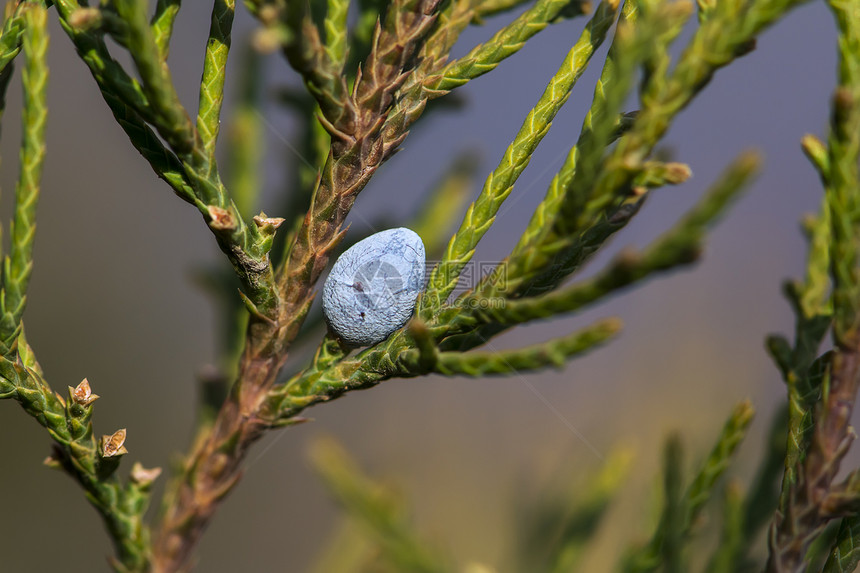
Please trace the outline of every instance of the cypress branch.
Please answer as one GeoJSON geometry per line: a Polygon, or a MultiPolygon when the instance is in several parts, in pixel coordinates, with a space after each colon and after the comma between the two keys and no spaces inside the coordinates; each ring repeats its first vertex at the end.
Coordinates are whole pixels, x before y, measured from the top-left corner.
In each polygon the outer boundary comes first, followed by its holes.
{"type": "Polygon", "coordinates": [[[26,303],[26,295],[33,267],[33,249],[36,233],[36,210],[41,189],[41,183],[45,152],[45,131],[47,116],[47,87],[48,77],[47,58],[48,40],[46,11],[39,6],[29,5],[24,10],[25,29],[23,35],[23,48],[26,58],[22,79],[24,97],[22,141],[20,151],[20,175],[16,186],[14,215],[10,228],[10,241],[9,254],[4,258],[2,291],[0,295],[0,347],[4,356],[9,356],[14,353],[16,340],[21,331],[21,322],[26,303]]]}
{"type": "MultiPolygon", "coordinates": [[[[465,56],[446,65],[436,77],[431,77],[424,83],[431,97],[439,97],[494,69],[505,59],[519,51],[531,37],[541,31],[569,4],[569,0],[538,0],[535,5],[493,36],[489,41],[474,48],[465,56]]],[[[598,46],[601,39],[595,42],[598,46]]],[[[606,13],[601,18],[607,18],[606,13]]],[[[598,30],[597,37],[601,36],[598,30]]],[[[618,8],[616,4],[613,10],[618,8]]]]}
{"type": "Polygon", "coordinates": [[[511,192],[516,181],[529,162],[531,156],[549,129],[552,120],[567,100],[574,85],[583,72],[595,50],[599,47],[614,19],[617,6],[603,1],[598,8],[582,35],[570,51],[533,109],[529,112],[520,130],[508,148],[498,167],[488,177],[478,198],[468,209],[460,228],[450,241],[446,252],[430,276],[420,315],[426,319],[443,304],[455,287],[461,270],[471,258],[480,239],[492,224],[501,205],[511,192]]]}
{"type": "Polygon", "coordinates": [[[128,24],[126,43],[142,81],[142,88],[154,117],[154,125],[169,144],[180,155],[190,153],[194,146],[196,136],[194,127],[177,95],[167,66],[161,59],[160,52],[146,16],[146,3],[140,0],[117,0],[114,4],[119,15],[128,24]]]}
{"type": "MultiPolygon", "coordinates": [[[[196,123],[198,141],[194,145],[200,148],[196,153],[201,155],[199,170],[209,179],[216,178],[217,166],[215,157],[216,145],[220,129],[227,61],[231,43],[231,31],[235,8],[235,0],[215,0],[212,13],[209,33],[204,60],[203,74],[200,86],[197,122],[196,123]]],[[[223,207],[223,199],[216,204],[223,207]]]]}
{"type": "Polygon", "coordinates": [[[181,6],[181,0],[157,0],[155,12],[150,22],[150,25],[155,42],[158,49],[159,57],[162,61],[166,61],[169,54],[169,45],[173,30],[176,17],[181,6]]]}

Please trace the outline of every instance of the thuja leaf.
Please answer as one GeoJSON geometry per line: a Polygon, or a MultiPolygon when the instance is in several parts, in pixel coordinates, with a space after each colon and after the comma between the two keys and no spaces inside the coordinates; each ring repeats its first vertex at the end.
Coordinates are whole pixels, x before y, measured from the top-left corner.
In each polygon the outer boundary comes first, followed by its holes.
{"type": "Polygon", "coordinates": [[[826,573],[849,573],[855,571],[860,561],[860,516],[843,517],[838,530],[836,540],[822,571],[826,573]]]}
{"type": "Polygon", "coordinates": [[[6,6],[5,18],[0,36],[0,72],[4,72],[21,50],[21,46],[24,23],[23,13],[27,8],[21,3],[8,2],[6,6]]]}
{"type": "Polygon", "coordinates": [[[834,332],[837,343],[850,344],[860,328],[860,278],[858,274],[858,245],[860,241],[860,204],[858,162],[860,155],[860,16],[852,3],[833,0],[831,4],[839,26],[839,48],[840,52],[839,85],[833,98],[831,128],[828,140],[829,158],[828,184],[825,193],[831,224],[832,239],[830,245],[831,274],[833,282],[834,332]]]}
{"type": "Polygon", "coordinates": [[[8,254],[4,261],[2,291],[0,295],[0,346],[4,355],[9,355],[14,349],[14,344],[21,330],[21,322],[26,302],[26,294],[33,266],[33,248],[36,230],[36,209],[41,188],[41,180],[45,151],[45,130],[47,115],[47,83],[48,79],[47,56],[48,43],[47,22],[47,11],[38,5],[28,5],[23,16],[27,24],[23,36],[23,49],[27,58],[22,77],[24,96],[22,141],[20,151],[20,175],[16,186],[14,215],[10,230],[11,240],[8,254]]]}
{"type": "Polygon", "coordinates": [[[400,362],[405,374],[416,375],[424,369],[449,376],[461,376],[478,377],[490,375],[511,374],[542,369],[551,366],[560,368],[572,357],[588,351],[608,341],[620,330],[621,324],[617,319],[607,319],[577,332],[542,343],[512,350],[493,349],[487,352],[440,352],[428,357],[426,351],[413,350],[401,355],[400,362]]]}
{"type": "MultiPolygon", "coordinates": [[[[528,0],[482,0],[477,3],[473,23],[479,24],[483,24],[483,18],[492,16],[513,10],[522,5],[527,3],[528,0]]],[[[578,7],[582,8],[584,12],[587,12],[587,3],[577,4],[578,7]]]]}
{"type": "Polygon", "coordinates": [[[571,0],[538,0],[535,5],[494,35],[489,41],[474,48],[465,56],[448,64],[440,73],[425,84],[426,89],[431,93],[431,97],[438,97],[457,87],[461,86],[471,80],[495,69],[501,62],[521,49],[527,40],[542,30],[569,4],[571,0]]]}
{"type": "Polygon", "coordinates": [[[117,0],[113,3],[119,15],[128,25],[128,48],[140,76],[143,90],[156,117],[155,124],[161,134],[174,150],[180,153],[189,153],[193,147],[195,137],[194,128],[174,88],[167,66],[161,61],[159,49],[146,17],[147,3],[140,0],[117,0]]]}
{"type": "Polygon", "coordinates": [[[800,297],[799,304],[804,316],[810,319],[819,315],[832,315],[830,296],[831,282],[829,273],[830,265],[830,232],[831,224],[829,210],[825,207],[820,210],[820,215],[807,220],[807,232],[810,251],[807,257],[806,278],[800,297]]]}
{"type": "Polygon", "coordinates": [[[143,89],[155,118],[159,133],[165,138],[172,148],[181,153],[188,153],[194,145],[194,128],[177,94],[166,65],[161,61],[158,47],[146,16],[146,3],[139,0],[117,0],[114,4],[119,15],[128,25],[128,48],[140,76],[143,89]]]}
{"type": "Polygon", "coordinates": [[[326,12],[323,27],[325,34],[324,48],[334,70],[342,71],[345,65],[348,50],[347,23],[349,0],[328,0],[326,4],[326,12]]]}
{"type": "Polygon", "coordinates": [[[227,61],[231,43],[231,31],[235,8],[235,0],[216,0],[213,4],[209,34],[205,52],[203,73],[200,86],[197,120],[196,124],[199,141],[194,143],[201,148],[198,152],[203,155],[202,162],[209,178],[214,178],[216,173],[215,151],[220,127],[221,108],[223,103],[227,61]]]}
{"type": "MultiPolygon", "coordinates": [[[[624,208],[594,224],[588,233],[598,241],[583,241],[579,238],[570,236],[548,238],[553,231],[554,223],[579,161],[579,148],[575,145],[568,153],[562,166],[553,178],[544,198],[536,208],[528,224],[511,253],[496,270],[473,290],[482,296],[489,297],[499,294],[502,287],[507,295],[525,291],[540,293],[542,287],[535,288],[534,279],[558,253],[567,249],[585,253],[584,244],[600,245],[633,218],[630,209],[624,208]]],[[[585,121],[605,102],[604,90],[595,91],[591,109],[585,121]]],[[[606,143],[611,144],[621,135],[622,131],[617,129],[606,143]]],[[[608,80],[602,76],[600,82],[604,83],[608,80]]],[[[621,126],[621,117],[615,125],[621,126]]]]}
{"type": "Polygon", "coordinates": [[[73,27],[74,16],[81,8],[77,0],[55,0],[54,4],[60,16],[60,22],[99,85],[100,89],[107,100],[108,95],[120,99],[147,122],[155,122],[156,116],[148,101],[141,84],[127,73],[118,62],[111,57],[103,38],[92,32],[73,27]]]}
{"type": "MultiPolygon", "coordinates": [[[[458,301],[459,308],[476,309],[469,312],[450,313],[450,332],[455,335],[486,323],[490,331],[475,337],[466,336],[459,339],[454,335],[442,345],[447,349],[458,347],[465,349],[501,330],[496,325],[509,326],[576,311],[655,274],[694,262],[703,248],[705,233],[747,186],[758,166],[758,157],[750,153],[739,157],[691,210],[668,231],[640,253],[630,250],[622,252],[605,268],[592,277],[538,296],[505,299],[503,304],[493,303],[499,298],[485,297],[470,294],[458,301]]],[[[603,240],[600,235],[595,242],[603,240]]]]}
{"type": "Polygon", "coordinates": [[[461,270],[471,258],[478,242],[494,221],[498,209],[511,192],[516,181],[527,165],[532,154],[547,132],[555,115],[569,97],[571,89],[584,70],[595,50],[602,42],[614,19],[617,5],[603,1],[581,36],[569,53],[534,108],[529,113],[516,137],[507,150],[499,165],[488,177],[478,198],[468,209],[460,228],[450,241],[446,252],[430,276],[426,295],[422,300],[421,316],[427,318],[442,305],[455,287],[461,270]]]}
{"type": "MultiPolygon", "coordinates": [[[[536,296],[553,288],[582,265],[610,237],[627,223],[636,212],[628,208],[642,203],[637,198],[621,196],[612,208],[605,204],[604,212],[591,211],[589,217],[581,217],[594,192],[593,181],[601,166],[605,149],[636,123],[618,112],[629,90],[635,65],[646,53],[663,47],[653,46],[657,31],[683,20],[685,15],[681,5],[667,5],[649,21],[636,25],[637,4],[629,1],[624,7],[619,27],[595,88],[591,107],[585,117],[578,141],[553,179],[546,194],[512,252],[488,280],[481,283],[475,290],[487,296],[498,294],[499,274],[504,273],[505,295],[509,297],[526,293],[536,296]]],[[[639,195],[650,187],[644,168],[639,174],[639,195]]]]}
{"type": "Polygon", "coordinates": [[[156,9],[150,24],[155,42],[158,48],[159,58],[165,62],[169,54],[169,44],[173,31],[175,20],[181,5],[181,0],[158,0],[156,4],[156,9]]]}
{"type": "Polygon", "coordinates": [[[36,358],[35,354],[28,342],[25,334],[25,330],[22,323],[21,333],[18,338],[18,357],[26,369],[34,372],[39,376],[44,376],[41,366],[36,358]]]}
{"type": "MultiPolygon", "coordinates": [[[[642,107],[630,131],[622,137],[613,153],[604,158],[604,150],[615,129],[615,120],[633,79],[633,71],[640,62],[647,63],[655,54],[667,50],[674,36],[690,15],[690,4],[680,2],[660,5],[659,9],[641,14],[632,8],[617,33],[620,44],[616,56],[607,60],[608,71],[604,71],[611,79],[605,86],[604,103],[599,113],[588,114],[578,146],[580,157],[559,211],[560,215],[556,223],[562,236],[578,232],[589,226],[596,216],[616,201],[623,200],[634,180],[642,172],[644,155],[639,157],[627,156],[624,163],[612,160],[630,141],[634,140],[642,122],[648,119],[648,111],[655,107],[643,93],[642,107]]],[[[604,83],[598,82],[595,92],[604,89],[604,83]]]]}

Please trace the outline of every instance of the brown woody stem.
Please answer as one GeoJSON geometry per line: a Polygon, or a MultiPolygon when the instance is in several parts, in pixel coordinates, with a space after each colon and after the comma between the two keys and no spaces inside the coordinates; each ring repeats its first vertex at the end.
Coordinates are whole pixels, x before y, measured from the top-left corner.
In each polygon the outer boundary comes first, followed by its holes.
{"type": "Polygon", "coordinates": [[[860,343],[849,346],[841,346],[836,349],[831,368],[829,388],[817,413],[815,428],[809,451],[798,472],[798,482],[793,489],[784,515],[778,514],[771,531],[770,544],[770,556],[765,570],[769,573],[800,573],[806,571],[808,566],[805,558],[811,544],[835,515],[829,498],[839,492],[839,485],[833,483],[845,455],[855,436],[849,424],[860,382],[860,343]]]}

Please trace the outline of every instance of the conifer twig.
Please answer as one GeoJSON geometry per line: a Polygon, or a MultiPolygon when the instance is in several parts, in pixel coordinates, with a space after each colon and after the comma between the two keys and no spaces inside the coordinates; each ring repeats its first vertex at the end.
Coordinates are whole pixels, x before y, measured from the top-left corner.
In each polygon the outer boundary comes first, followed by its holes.
{"type": "Polygon", "coordinates": [[[622,569],[627,573],[643,573],[657,570],[663,564],[664,570],[679,573],[688,569],[681,557],[680,550],[685,537],[689,536],[692,525],[713,492],[717,481],[726,470],[731,458],[745,436],[754,413],[751,403],[745,401],[737,405],[727,420],[715,445],[691,483],[684,489],[682,484],[680,442],[677,436],[670,438],[666,446],[664,473],[664,505],[657,531],[647,545],[631,553],[626,560],[622,569]]]}
{"type": "Polygon", "coordinates": [[[169,44],[173,31],[174,24],[181,5],[181,0],[158,0],[156,4],[156,9],[150,24],[155,42],[158,48],[159,57],[162,61],[166,60],[169,54],[169,44]]]}
{"type": "MultiPolygon", "coordinates": [[[[819,359],[819,382],[803,392],[789,394],[790,406],[811,412],[814,422],[801,428],[803,433],[796,456],[787,462],[782,501],[773,521],[769,543],[768,572],[800,572],[806,569],[806,554],[813,540],[832,518],[845,515],[860,499],[851,476],[841,484],[834,483],[842,461],[855,436],[849,424],[860,382],[860,283],[858,251],[860,243],[860,175],[858,165],[860,158],[860,14],[853,3],[834,0],[830,2],[839,30],[839,83],[833,98],[831,123],[826,162],[813,159],[825,183],[825,216],[820,221],[829,221],[829,265],[831,284],[833,353],[819,359]]],[[[814,159],[819,155],[806,143],[814,159]]]]}
{"type": "Polygon", "coordinates": [[[5,5],[5,17],[2,29],[0,32],[0,74],[8,75],[6,71],[8,67],[20,51],[21,46],[24,23],[23,13],[26,8],[20,3],[14,3],[10,1],[5,5]]]}
{"type": "Polygon", "coordinates": [[[154,545],[154,564],[158,570],[173,570],[185,563],[220,500],[239,479],[242,461],[248,449],[260,436],[263,430],[280,421],[260,417],[261,409],[286,357],[286,349],[298,332],[312,300],[311,290],[327,261],[330,252],[342,236],[340,226],[357,195],[382,161],[380,131],[386,114],[393,103],[393,94],[407,76],[412,56],[434,22],[437,0],[402,0],[392,5],[384,25],[379,27],[369,59],[352,92],[349,121],[326,125],[333,137],[331,150],[309,211],[291,246],[284,267],[280,272],[277,304],[252,308],[247,339],[236,382],[209,433],[189,457],[173,504],[165,515],[154,545]],[[268,315],[276,308],[277,316],[268,315]]]}
{"type": "Polygon", "coordinates": [[[23,32],[23,50],[27,59],[22,81],[24,92],[24,126],[21,150],[21,172],[17,188],[10,251],[4,262],[0,325],[3,346],[0,361],[0,398],[12,398],[19,402],[26,412],[47,429],[55,444],[53,455],[46,461],[48,465],[62,469],[80,483],[90,502],[100,514],[116,548],[115,568],[119,571],[139,571],[146,567],[148,550],[147,530],[142,521],[148,498],[149,480],[132,481],[124,487],[114,474],[124,450],[125,431],[115,434],[109,450],[99,446],[94,437],[91,419],[94,402],[97,398],[86,379],[71,389],[66,400],[53,391],[47,383],[24,336],[21,322],[32,265],[35,230],[35,211],[41,184],[41,173],[45,150],[45,130],[48,69],[47,64],[48,33],[46,8],[34,3],[22,4],[23,32]]]}
{"type": "Polygon", "coordinates": [[[41,179],[45,155],[45,132],[47,117],[47,89],[48,73],[47,62],[48,36],[46,30],[45,11],[38,6],[26,6],[23,16],[26,26],[23,35],[23,46],[26,52],[27,64],[24,69],[22,81],[25,102],[22,115],[23,131],[20,153],[20,173],[16,187],[14,216],[10,228],[10,243],[9,251],[3,262],[3,282],[0,294],[0,352],[4,356],[9,356],[15,352],[15,343],[22,328],[21,323],[26,303],[26,295],[32,271],[33,247],[36,234],[36,209],[41,190],[41,179]]]}
{"type": "MultiPolygon", "coordinates": [[[[538,0],[536,4],[494,35],[489,41],[474,48],[465,56],[449,63],[437,74],[425,79],[425,87],[431,98],[439,97],[496,68],[502,61],[515,53],[524,46],[527,40],[545,28],[569,4],[569,0],[538,0]]],[[[599,46],[601,41],[600,24],[608,17],[604,15],[595,19],[595,48],[599,46]]],[[[614,14],[610,13],[609,18],[614,14]]]]}
{"type": "Polygon", "coordinates": [[[531,155],[546,134],[554,117],[567,100],[576,81],[584,71],[594,52],[600,45],[613,22],[618,6],[617,2],[602,2],[579,39],[569,52],[534,108],[525,119],[523,125],[495,171],[489,175],[477,200],[469,207],[460,228],[452,238],[445,254],[430,276],[426,293],[422,300],[421,316],[426,319],[443,304],[455,287],[460,272],[471,257],[478,242],[493,222],[498,209],[511,192],[516,181],[529,162],[531,155]]]}

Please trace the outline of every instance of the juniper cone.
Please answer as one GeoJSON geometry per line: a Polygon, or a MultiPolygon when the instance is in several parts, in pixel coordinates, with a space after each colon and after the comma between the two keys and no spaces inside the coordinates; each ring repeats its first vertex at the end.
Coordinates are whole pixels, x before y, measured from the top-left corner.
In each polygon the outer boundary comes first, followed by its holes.
{"type": "Polygon", "coordinates": [[[322,298],[323,311],[330,328],[343,343],[355,346],[368,346],[382,341],[406,324],[413,313],[416,299],[424,284],[425,249],[421,238],[413,231],[404,227],[378,232],[353,245],[338,258],[324,284],[322,298]]]}
{"type": "MultiPolygon", "coordinates": [[[[495,347],[496,337],[517,327],[589,310],[632,286],[699,260],[709,230],[749,184],[762,163],[756,152],[742,152],[683,215],[648,245],[628,249],[584,274],[583,269],[642,211],[650,195],[688,180],[693,169],[661,151],[667,132],[721,69],[755,53],[757,39],[802,2],[795,0],[606,0],[593,4],[576,0],[327,0],[313,4],[276,0],[212,1],[197,102],[183,102],[168,60],[181,0],[106,0],[93,7],[77,0],[9,0],[0,36],[0,112],[18,60],[23,90],[19,168],[0,283],[0,398],[14,401],[46,431],[53,444],[45,463],[73,478],[101,519],[114,548],[110,562],[115,571],[169,573],[193,569],[202,536],[246,470],[249,453],[263,436],[302,422],[308,408],[389,380],[434,374],[457,377],[514,376],[564,364],[614,339],[623,325],[613,317],[523,347],[495,347]],[[205,279],[219,295],[225,335],[219,368],[205,376],[193,438],[178,462],[166,469],[160,510],[147,515],[153,489],[163,470],[125,461],[146,429],[129,424],[94,428],[95,408],[121,408],[97,380],[84,379],[61,395],[63,373],[44,372],[22,326],[32,272],[46,134],[49,29],[66,35],[77,54],[92,80],[129,144],[176,196],[196,210],[226,260],[205,279]],[[413,128],[467,84],[491,73],[550,25],[577,31],[554,62],[539,61],[547,82],[475,196],[470,189],[480,162],[466,154],[444,169],[415,216],[352,244],[333,265],[323,288],[319,279],[345,245],[352,206],[384,162],[393,159],[413,128]],[[591,102],[576,139],[511,250],[491,272],[466,280],[470,263],[511,195],[523,193],[520,178],[574,90],[591,102]],[[298,147],[305,164],[288,168],[288,190],[270,197],[264,160],[268,103],[284,105],[298,116],[298,147]],[[301,85],[271,93],[261,58],[268,51],[299,74],[301,85]],[[232,57],[232,27],[237,8],[256,18],[254,34],[232,57]],[[485,43],[453,49],[468,26],[494,26],[485,43]],[[315,330],[311,304],[320,289],[329,331],[315,330]],[[317,350],[297,366],[284,366],[309,341],[317,350]],[[236,91],[235,106],[222,114],[227,89],[236,91]],[[578,85],[591,65],[595,85],[578,85]],[[425,251],[434,264],[425,278],[425,251]]],[[[785,382],[787,399],[775,417],[752,483],[722,480],[753,419],[753,404],[739,400],[708,453],[690,472],[680,433],[670,435],[664,447],[659,516],[650,534],[618,551],[621,572],[690,571],[693,563],[710,573],[727,573],[764,567],[767,572],[852,571],[860,561],[860,470],[844,466],[856,433],[849,423],[860,382],[860,16],[856,0],[828,0],[837,25],[838,72],[827,138],[806,135],[801,144],[824,188],[820,212],[805,223],[808,251],[805,276],[784,287],[796,320],[793,340],[772,334],[765,344],[785,382]],[[717,505],[709,520],[720,540],[708,539],[703,516],[717,505]]],[[[348,552],[342,540],[324,553],[321,571],[491,571],[484,563],[462,566],[423,539],[406,518],[402,498],[362,472],[342,447],[328,440],[315,446],[312,458],[325,486],[361,527],[346,536],[367,551],[348,552]]],[[[521,517],[511,570],[564,572],[581,567],[594,533],[631,471],[631,453],[622,448],[608,455],[597,475],[578,477],[576,492],[531,505],[521,517]]]]}

